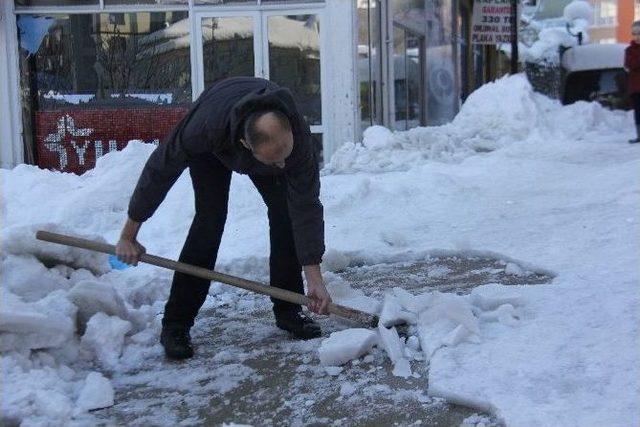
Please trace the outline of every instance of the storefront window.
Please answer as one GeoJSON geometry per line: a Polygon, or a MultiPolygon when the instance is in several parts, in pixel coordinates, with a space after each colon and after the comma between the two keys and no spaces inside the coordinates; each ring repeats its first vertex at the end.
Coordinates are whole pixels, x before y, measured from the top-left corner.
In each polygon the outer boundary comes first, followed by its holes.
{"type": "Polygon", "coordinates": [[[289,15],[287,16],[268,16],[269,73],[269,78],[280,85],[288,87],[295,95],[296,101],[308,123],[313,126],[322,124],[321,107],[320,32],[320,26],[318,15],[289,15]]]}
{"type": "Polygon", "coordinates": [[[82,14],[72,15],[17,15],[18,23],[25,146],[32,151],[39,166],[67,171],[82,172],[93,167],[96,159],[107,152],[123,148],[130,139],[157,143],[184,114],[191,101],[190,51],[187,12],[162,12],[82,14]]]}
{"type": "Polygon", "coordinates": [[[262,5],[263,4],[289,4],[308,3],[321,3],[325,1],[326,0],[261,0],[262,5]]]}
{"type": "Polygon", "coordinates": [[[360,109],[363,128],[373,124],[381,124],[393,129],[403,130],[422,125],[435,125],[449,122],[456,114],[458,102],[458,93],[456,73],[456,52],[453,46],[453,4],[445,0],[391,0],[384,2],[377,0],[357,0],[358,20],[358,71],[360,91],[360,109]]]}
{"type": "Polygon", "coordinates": [[[201,21],[205,88],[211,86],[217,81],[228,77],[243,76],[254,76],[255,72],[254,61],[254,21],[252,17],[233,16],[229,17],[219,17],[205,18],[201,21]]]}
{"type": "Polygon", "coordinates": [[[425,111],[423,73],[426,52],[425,47],[425,35],[427,24],[423,0],[412,0],[408,1],[394,1],[393,6],[393,67],[394,89],[394,129],[399,130],[405,130],[425,124],[425,111]]]}
{"type": "Polygon", "coordinates": [[[194,0],[194,5],[214,5],[237,4],[241,4],[245,5],[258,4],[258,0],[194,0]]]}
{"type": "Polygon", "coordinates": [[[381,65],[380,6],[377,0],[358,0],[357,4],[358,24],[357,67],[358,72],[359,94],[361,124],[362,130],[375,124],[382,124],[382,105],[381,86],[382,70],[381,65]]]}
{"type": "Polygon", "coordinates": [[[188,5],[188,0],[104,0],[104,4],[107,6],[116,5],[145,5],[149,4],[168,5],[188,5]]]}
{"type": "Polygon", "coordinates": [[[15,0],[16,7],[41,6],[94,6],[99,4],[99,0],[15,0]]]}
{"type": "Polygon", "coordinates": [[[456,115],[459,105],[459,83],[456,77],[457,73],[457,55],[453,42],[456,31],[452,15],[454,10],[450,2],[443,0],[436,0],[425,3],[425,15],[427,19],[426,37],[425,72],[424,79],[425,83],[426,113],[426,120],[428,125],[440,125],[451,121],[456,115]]]}

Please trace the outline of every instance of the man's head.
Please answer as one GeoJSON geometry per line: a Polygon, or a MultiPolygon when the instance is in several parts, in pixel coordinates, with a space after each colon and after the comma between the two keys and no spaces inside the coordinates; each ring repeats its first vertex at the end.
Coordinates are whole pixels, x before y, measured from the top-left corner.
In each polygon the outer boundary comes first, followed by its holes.
{"type": "Polygon", "coordinates": [[[267,165],[282,168],[285,166],[285,160],[291,153],[293,149],[293,136],[290,123],[286,115],[276,110],[272,111],[259,111],[251,113],[244,122],[243,137],[240,141],[246,148],[250,150],[255,158],[259,161],[267,165]]]}
{"type": "Polygon", "coordinates": [[[635,21],[632,25],[632,26],[631,30],[633,39],[636,43],[640,44],[640,21],[635,21]]]}

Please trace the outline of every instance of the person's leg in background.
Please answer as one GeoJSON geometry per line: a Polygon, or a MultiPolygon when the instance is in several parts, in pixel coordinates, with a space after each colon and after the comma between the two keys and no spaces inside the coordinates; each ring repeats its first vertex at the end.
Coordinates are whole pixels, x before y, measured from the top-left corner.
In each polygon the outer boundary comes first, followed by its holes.
{"type": "Polygon", "coordinates": [[[640,143],[640,92],[635,93],[631,94],[631,98],[634,110],[634,117],[636,133],[636,138],[628,141],[630,143],[640,143]]]}
{"type": "MultiPolygon", "coordinates": [[[[205,268],[214,268],[226,219],[231,173],[214,155],[200,157],[189,163],[189,169],[195,194],[195,215],[178,261],[205,268]]],[[[168,357],[176,359],[191,357],[193,352],[190,342],[189,330],[193,326],[196,315],[204,302],[208,293],[211,281],[177,272],[174,275],[170,295],[165,307],[161,340],[168,357]]]]}

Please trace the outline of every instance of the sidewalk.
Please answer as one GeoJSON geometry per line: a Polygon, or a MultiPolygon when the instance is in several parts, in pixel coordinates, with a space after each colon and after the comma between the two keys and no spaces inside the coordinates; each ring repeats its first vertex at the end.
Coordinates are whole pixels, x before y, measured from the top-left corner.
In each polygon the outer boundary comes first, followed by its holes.
{"type": "MultiPolygon", "coordinates": [[[[421,425],[458,426],[467,418],[478,412],[472,409],[453,405],[426,396],[428,371],[423,361],[412,361],[412,369],[416,378],[401,379],[391,374],[392,367],[383,350],[375,348],[369,357],[353,361],[334,371],[320,366],[317,354],[321,339],[303,342],[293,340],[274,326],[269,302],[263,297],[239,291],[237,301],[221,301],[219,307],[203,311],[193,331],[196,357],[184,363],[166,362],[158,345],[149,360],[148,371],[127,373],[114,380],[117,395],[115,407],[94,413],[101,418],[119,425],[156,425],[160,424],[217,425],[228,423],[263,425],[336,425],[355,426],[378,425],[421,425]],[[255,303],[255,310],[245,309],[255,303]],[[243,310],[235,309],[242,303],[243,310]]],[[[390,286],[401,286],[415,293],[425,291],[427,287],[441,291],[465,293],[473,287],[486,283],[527,284],[547,282],[550,278],[539,274],[522,272],[518,275],[505,273],[505,264],[493,259],[449,257],[442,257],[409,264],[385,264],[350,268],[338,274],[371,295],[380,295],[390,286]]],[[[344,328],[337,319],[321,318],[324,336],[344,328]]],[[[479,414],[489,426],[495,422],[488,415],[479,414]]]]}

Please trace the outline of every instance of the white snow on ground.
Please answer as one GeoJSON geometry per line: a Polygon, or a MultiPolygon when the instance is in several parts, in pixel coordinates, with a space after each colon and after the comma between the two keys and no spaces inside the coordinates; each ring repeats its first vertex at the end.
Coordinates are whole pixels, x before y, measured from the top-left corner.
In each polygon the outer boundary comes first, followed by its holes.
{"type": "Polygon", "coordinates": [[[378,339],[376,333],[368,329],[360,328],[353,328],[332,333],[329,338],[324,339],[319,349],[319,358],[322,365],[327,366],[334,366],[341,365],[350,360],[358,358],[366,353],[377,343],[378,339]]]}
{"type": "MultiPolygon", "coordinates": [[[[521,75],[490,83],[474,93],[452,124],[394,133],[375,128],[366,135],[365,145],[344,144],[322,174],[322,195],[325,211],[328,270],[349,264],[351,257],[371,263],[418,259],[432,253],[488,254],[529,269],[544,269],[556,275],[552,284],[536,286],[483,285],[466,298],[432,293],[414,296],[400,289],[390,290],[403,312],[417,313],[417,333],[406,341],[388,340],[404,348],[404,357],[421,351],[429,364],[429,394],[492,411],[508,425],[525,426],[544,425],[627,426],[640,424],[640,262],[640,147],[627,144],[633,121],[630,113],[608,111],[596,104],[580,102],[566,107],[534,93],[521,75]]],[[[118,400],[118,386],[149,354],[162,351],[157,342],[159,323],[171,275],[147,264],[121,271],[107,271],[105,257],[34,241],[34,230],[64,226],[63,232],[115,241],[125,218],[128,200],[140,170],[154,146],[132,143],[123,151],[102,156],[95,169],[82,176],[51,172],[24,165],[0,171],[2,227],[0,333],[3,384],[1,410],[4,418],[32,424],[90,423],[89,409],[111,403],[109,385],[98,377],[98,371],[112,382],[118,400]]],[[[217,266],[223,271],[261,280],[267,276],[268,246],[266,210],[248,178],[234,175],[228,221],[217,266]]],[[[188,175],[182,175],[155,216],[144,225],[139,237],[149,252],[176,259],[193,213],[193,197],[188,175]]],[[[187,393],[192,383],[212,373],[175,368],[132,377],[134,381],[164,383],[187,393]]],[[[336,301],[348,305],[374,306],[363,294],[351,290],[329,270],[326,279],[336,301]]],[[[236,369],[217,373],[210,390],[233,388],[253,371],[239,362],[236,369]]],[[[212,308],[228,300],[239,310],[249,309],[241,294],[214,284],[206,304],[212,308]]],[[[345,386],[344,395],[354,392],[345,386]]]]}

